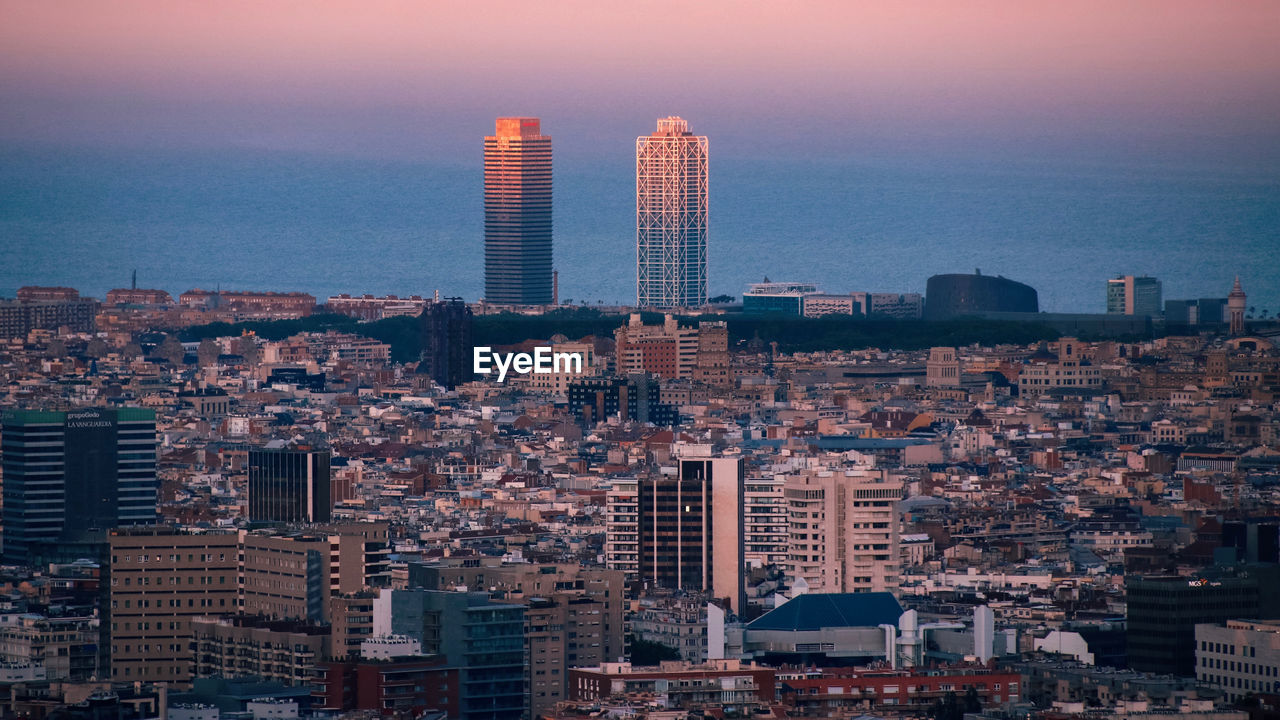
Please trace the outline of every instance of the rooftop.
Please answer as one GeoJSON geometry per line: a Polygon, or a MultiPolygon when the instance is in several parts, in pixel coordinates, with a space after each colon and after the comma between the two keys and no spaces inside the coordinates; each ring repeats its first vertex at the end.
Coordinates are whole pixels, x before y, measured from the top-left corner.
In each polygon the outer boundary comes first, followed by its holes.
{"type": "Polygon", "coordinates": [[[903,611],[896,598],[889,592],[846,593],[802,594],[748,624],[747,630],[813,631],[837,627],[874,627],[884,624],[896,624],[903,611]]]}

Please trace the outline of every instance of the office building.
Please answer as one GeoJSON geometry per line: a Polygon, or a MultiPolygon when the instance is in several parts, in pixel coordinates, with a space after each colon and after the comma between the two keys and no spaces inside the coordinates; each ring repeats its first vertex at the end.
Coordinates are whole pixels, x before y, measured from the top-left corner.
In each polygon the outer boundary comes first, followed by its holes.
{"type": "Polygon", "coordinates": [[[197,618],[243,613],[266,620],[288,620],[311,624],[333,622],[333,653],[344,647],[338,627],[349,619],[333,617],[334,601],[345,593],[354,594],[368,588],[388,585],[390,576],[386,523],[352,523],[332,526],[320,525],[305,533],[250,532],[193,534],[165,526],[118,529],[110,533],[110,614],[112,671],[113,679],[188,683],[194,669],[191,647],[197,618]]]}
{"type": "Polygon", "coordinates": [[[330,454],[328,450],[276,448],[251,448],[248,453],[248,518],[251,523],[306,523],[329,522],[332,510],[330,467],[330,454]]]}
{"type": "Polygon", "coordinates": [[[771,282],[766,278],[763,282],[750,284],[743,296],[743,312],[747,314],[780,314],[797,316],[806,315],[806,302],[808,298],[819,294],[817,286],[811,283],[771,282]]]}
{"type": "Polygon", "coordinates": [[[607,497],[606,561],[611,568],[622,570],[638,581],[666,588],[700,591],[726,600],[733,611],[739,611],[744,601],[743,572],[745,553],[743,464],[739,456],[713,457],[708,445],[681,447],[675,476],[661,476],[616,482],[607,497]]]}
{"type": "Polygon", "coordinates": [[[387,523],[352,522],[343,524],[317,525],[302,531],[241,531],[239,551],[241,558],[239,569],[241,590],[241,607],[244,613],[275,619],[305,620],[311,622],[337,622],[331,618],[332,600],[342,595],[361,592],[367,588],[387,586],[390,581],[390,553],[387,523]]]}
{"type": "Polygon", "coordinates": [[[390,591],[389,623],[392,634],[420,641],[423,654],[443,656],[446,666],[459,668],[459,710],[455,716],[467,720],[516,720],[526,713],[525,623],[526,607],[522,604],[495,602],[484,592],[457,592],[412,589],[390,591]]]}
{"type": "Polygon", "coordinates": [[[895,591],[899,585],[900,558],[898,516],[898,505],[905,495],[903,483],[874,470],[812,470],[787,478],[784,491],[790,522],[789,526],[788,557],[784,565],[787,575],[794,580],[804,579],[811,591],[822,593],[842,593],[895,591]]]}
{"type": "Polygon", "coordinates": [[[927,282],[923,317],[927,320],[943,320],[955,317],[992,312],[1038,313],[1038,293],[1028,285],[998,276],[976,274],[943,274],[930,277],[927,282]]]}
{"type": "Polygon", "coordinates": [[[1230,548],[1234,550],[1235,560],[1252,563],[1266,563],[1275,564],[1280,563],[1280,518],[1271,517],[1245,520],[1230,520],[1222,522],[1221,544],[1223,548],[1230,548]]]}
{"type": "Polygon", "coordinates": [[[473,372],[472,341],[473,315],[471,310],[460,298],[449,298],[442,301],[429,303],[419,319],[422,335],[421,356],[417,372],[430,378],[437,384],[450,390],[472,379],[473,372]]]}
{"type": "Polygon", "coordinates": [[[1127,275],[1111,279],[1107,281],[1106,310],[1108,314],[1117,314],[1143,316],[1159,316],[1163,308],[1162,285],[1157,278],[1127,275]]]}
{"type": "Polygon", "coordinates": [[[1226,572],[1213,569],[1197,576],[1128,576],[1125,582],[1127,597],[1127,653],[1129,667],[1135,670],[1189,677],[1196,676],[1196,625],[1224,623],[1231,619],[1259,617],[1262,609],[1263,585],[1258,572],[1226,572]]]}
{"type": "Polygon", "coordinates": [[[489,557],[477,563],[471,559],[443,559],[430,563],[408,563],[408,587],[435,590],[455,590],[459,588],[488,588],[493,597],[506,601],[525,602],[533,598],[550,598],[562,595],[572,599],[587,598],[599,603],[598,628],[581,634],[582,639],[601,643],[600,649],[608,657],[616,657],[626,653],[623,644],[624,574],[616,570],[570,564],[529,563],[505,564],[489,557]]]}
{"type": "Polygon", "coordinates": [[[693,135],[686,121],[678,117],[659,119],[654,134],[637,138],[636,147],[637,295],[637,305],[641,307],[666,308],[695,308],[707,304],[708,139],[693,135]]]}
{"type": "Polygon", "coordinates": [[[1198,681],[1219,687],[1230,701],[1239,701],[1248,695],[1273,694],[1280,692],[1280,622],[1252,620],[1229,620],[1224,623],[1195,625],[1195,673],[1198,681]]]}
{"type": "Polygon", "coordinates": [[[95,407],[66,412],[23,410],[7,412],[0,423],[0,463],[3,469],[3,556],[6,564],[26,565],[37,546],[81,540],[88,531],[155,523],[157,500],[155,412],[151,409],[95,407]]]}
{"type": "Polygon", "coordinates": [[[920,320],[924,312],[924,297],[917,293],[879,293],[855,292],[851,294],[860,309],[863,316],[869,318],[886,318],[912,320],[920,320]]]}
{"type": "Polygon", "coordinates": [[[1219,325],[1227,321],[1227,314],[1228,298],[1201,298],[1193,300],[1166,300],[1164,306],[1164,314],[1166,326],[1184,326],[1219,325]]]}
{"type": "Polygon", "coordinates": [[[110,535],[110,565],[109,612],[111,655],[111,678],[118,682],[167,682],[180,689],[189,686],[193,670],[193,622],[200,617],[237,613],[238,589],[238,539],[235,533],[185,534],[166,526],[115,530],[110,535]]]}
{"type": "Polygon", "coordinates": [[[494,136],[484,137],[485,301],[499,304],[536,305],[551,304],[552,298],[552,138],[541,134],[539,119],[527,117],[497,118],[494,136]]]}
{"type": "Polygon", "coordinates": [[[813,294],[804,296],[803,313],[805,317],[813,318],[831,315],[858,316],[863,314],[863,303],[853,294],[813,294]]]}

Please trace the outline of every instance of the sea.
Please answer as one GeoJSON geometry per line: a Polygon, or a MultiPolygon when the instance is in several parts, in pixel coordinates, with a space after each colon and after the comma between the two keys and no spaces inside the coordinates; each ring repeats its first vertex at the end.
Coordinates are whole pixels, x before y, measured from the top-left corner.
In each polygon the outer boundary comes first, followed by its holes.
{"type": "MultiPolygon", "coordinates": [[[[1274,165],[1091,158],[905,153],[848,157],[733,156],[713,149],[710,166],[709,293],[740,296],[749,283],[763,280],[812,282],[831,294],[858,291],[923,293],[930,274],[982,271],[1035,286],[1045,312],[1103,312],[1106,278],[1129,273],[1162,279],[1165,299],[1224,297],[1238,274],[1256,312],[1280,313],[1280,169],[1274,165]]],[[[459,296],[473,301],[483,293],[482,169],[478,155],[472,160],[397,159],[275,152],[258,149],[139,149],[0,146],[0,297],[12,297],[20,285],[66,285],[100,298],[111,288],[128,287],[135,270],[139,286],[179,293],[192,288],[303,291],[322,298],[336,293],[459,296]]],[[[634,300],[634,159],[624,151],[616,156],[556,159],[554,182],[554,263],[559,272],[561,300],[575,305],[624,304],[634,300]]]]}

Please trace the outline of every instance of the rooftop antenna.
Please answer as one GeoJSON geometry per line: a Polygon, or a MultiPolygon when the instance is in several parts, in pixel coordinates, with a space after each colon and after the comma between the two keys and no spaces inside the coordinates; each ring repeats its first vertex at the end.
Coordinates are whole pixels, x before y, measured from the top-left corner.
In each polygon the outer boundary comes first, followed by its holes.
{"type": "Polygon", "coordinates": [[[131,289],[136,290],[137,288],[137,271],[135,267],[132,272],[132,276],[131,289]]]}

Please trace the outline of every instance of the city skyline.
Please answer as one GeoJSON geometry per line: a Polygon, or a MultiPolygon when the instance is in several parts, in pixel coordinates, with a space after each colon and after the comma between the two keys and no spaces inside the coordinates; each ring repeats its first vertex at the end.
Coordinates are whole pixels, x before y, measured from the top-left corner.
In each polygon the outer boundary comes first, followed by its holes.
{"type": "Polygon", "coordinates": [[[717,142],[715,246],[709,261],[710,295],[734,294],[763,277],[890,292],[922,292],[928,275],[979,268],[1032,284],[1047,311],[1099,311],[1094,285],[1120,273],[1162,277],[1167,297],[1204,297],[1240,273],[1262,309],[1280,306],[1280,285],[1258,269],[1280,262],[1274,236],[1280,229],[1280,134],[1271,118],[1280,113],[1280,10],[1273,3],[1080,3],[1065,9],[996,1],[892,8],[869,3],[802,3],[785,10],[701,2],[673,26],[661,20],[674,5],[647,2],[614,9],[566,1],[533,7],[499,2],[504,21],[481,33],[477,9],[318,2],[304,13],[262,13],[243,3],[182,7],[140,0],[110,9],[75,1],[53,5],[10,1],[0,42],[0,183],[0,296],[29,283],[76,286],[100,296],[135,269],[154,286],[265,289],[284,285],[321,294],[369,292],[483,297],[482,229],[476,136],[498,116],[532,115],[556,130],[555,246],[561,299],[630,303],[634,276],[633,140],[642,119],[680,113],[717,142]],[[348,270],[341,279],[322,266],[329,261],[348,270]]]}
{"type": "Polygon", "coordinates": [[[117,720],[566,720],[586,717],[931,720],[1138,716],[1187,720],[1260,720],[1279,710],[1280,494],[1280,0],[872,1],[495,0],[476,5],[407,1],[0,0],[0,577],[0,719],[117,720]]]}

